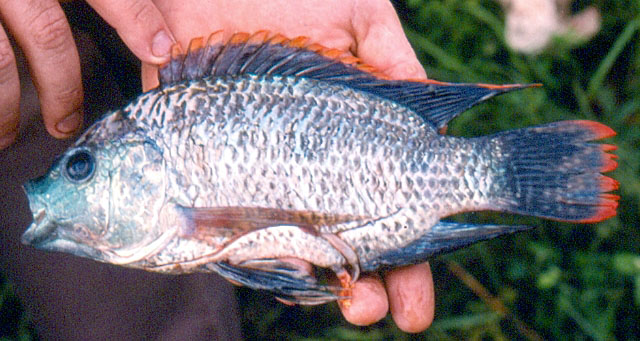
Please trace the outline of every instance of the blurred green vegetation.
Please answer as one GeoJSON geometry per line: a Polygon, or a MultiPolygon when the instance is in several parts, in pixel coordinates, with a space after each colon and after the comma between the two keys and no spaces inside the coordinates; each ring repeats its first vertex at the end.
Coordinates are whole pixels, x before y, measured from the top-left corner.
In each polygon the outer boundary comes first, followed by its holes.
{"type": "MultiPolygon", "coordinates": [[[[609,125],[619,134],[606,142],[617,144],[620,166],[610,175],[620,182],[620,204],[618,216],[596,225],[576,225],[494,213],[472,213],[453,218],[466,221],[534,225],[536,230],[483,243],[431,260],[436,289],[436,318],[431,328],[422,334],[410,335],[399,331],[389,317],[370,327],[356,327],[344,322],[335,304],[312,307],[289,307],[276,302],[271,295],[244,289],[238,290],[245,337],[253,339],[347,339],[351,340],[388,339],[523,339],[539,337],[546,339],[635,339],[640,332],[640,232],[638,228],[640,201],[640,3],[636,0],[575,1],[572,9],[577,11],[588,5],[595,5],[603,15],[601,31],[589,42],[580,42],[570,36],[556,38],[550,47],[538,56],[523,55],[507,48],[504,38],[504,13],[496,0],[408,0],[396,2],[408,36],[430,77],[439,80],[457,82],[508,83],[543,83],[544,87],[507,94],[472,109],[452,122],[448,133],[461,136],[477,136],[559,120],[590,119],[609,125]],[[489,292],[493,303],[498,302],[502,310],[473,293],[479,286],[489,292]],[[478,280],[479,284],[466,286],[456,268],[478,280]]],[[[1,331],[0,338],[28,339],[31,334],[26,318],[15,308],[19,304],[6,280],[0,280],[0,327],[11,323],[15,329],[1,331]]]]}
{"type": "Polygon", "coordinates": [[[9,340],[29,340],[34,339],[35,331],[23,309],[18,298],[16,296],[11,284],[1,272],[0,275],[0,341],[9,340]]]}

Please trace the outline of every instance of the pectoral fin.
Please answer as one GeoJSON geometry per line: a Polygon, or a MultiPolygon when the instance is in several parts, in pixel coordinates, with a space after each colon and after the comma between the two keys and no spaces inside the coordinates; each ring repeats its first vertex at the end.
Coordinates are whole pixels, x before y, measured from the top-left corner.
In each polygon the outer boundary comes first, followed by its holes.
{"type": "Polygon", "coordinates": [[[321,226],[329,226],[361,219],[353,216],[324,213],[320,212],[259,207],[249,207],[229,206],[227,207],[208,207],[198,208],[182,207],[183,219],[187,227],[184,231],[187,237],[225,236],[232,240],[253,231],[275,226],[296,226],[313,235],[318,235],[321,226]]]}
{"type": "Polygon", "coordinates": [[[360,270],[358,258],[352,247],[342,240],[335,234],[324,232],[329,227],[350,222],[363,220],[355,216],[330,214],[319,212],[275,209],[259,207],[219,207],[217,208],[183,208],[183,216],[187,227],[182,237],[209,241],[216,240],[221,251],[198,260],[202,264],[212,262],[226,262],[235,266],[240,265],[247,267],[261,266],[260,270],[264,272],[279,271],[268,266],[275,264],[271,259],[293,257],[321,267],[325,267],[334,271],[345,287],[349,287],[359,276],[360,270]],[[344,267],[348,264],[348,270],[344,267]]]}

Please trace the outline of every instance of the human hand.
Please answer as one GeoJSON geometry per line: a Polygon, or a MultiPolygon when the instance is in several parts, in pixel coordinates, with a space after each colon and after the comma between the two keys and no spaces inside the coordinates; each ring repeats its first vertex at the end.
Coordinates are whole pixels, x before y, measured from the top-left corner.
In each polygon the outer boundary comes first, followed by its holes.
{"type": "MultiPolygon", "coordinates": [[[[207,37],[210,33],[223,29],[228,37],[235,32],[254,32],[260,30],[267,30],[290,37],[308,36],[315,42],[331,48],[347,51],[391,77],[399,79],[416,78],[426,78],[426,74],[417,59],[402,30],[400,23],[390,2],[385,0],[337,0],[325,1],[299,0],[294,2],[283,0],[259,1],[198,1],[154,0],[155,5],[163,14],[168,25],[182,46],[186,48],[193,37],[207,37]]],[[[427,328],[433,320],[434,308],[434,293],[432,276],[427,263],[392,270],[386,274],[384,283],[376,276],[363,276],[355,284],[349,305],[340,305],[346,320],[357,325],[368,325],[382,319],[390,308],[394,320],[400,329],[410,332],[418,332],[427,328]]],[[[156,70],[153,65],[143,64],[143,88],[150,89],[158,85],[156,70]]]]}
{"type": "MultiPolygon", "coordinates": [[[[82,108],[83,94],[79,56],[65,15],[57,0],[28,1],[0,0],[0,150],[11,144],[17,136],[19,122],[20,82],[14,53],[5,29],[9,30],[24,53],[37,90],[44,122],[49,133],[58,139],[72,136],[81,126],[83,118],[82,108]]],[[[88,2],[109,24],[116,28],[123,40],[138,58],[148,63],[160,63],[168,61],[170,46],[175,42],[162,16],[151,0],[122,1],[102,0],[89,0],[88,2]]]]}

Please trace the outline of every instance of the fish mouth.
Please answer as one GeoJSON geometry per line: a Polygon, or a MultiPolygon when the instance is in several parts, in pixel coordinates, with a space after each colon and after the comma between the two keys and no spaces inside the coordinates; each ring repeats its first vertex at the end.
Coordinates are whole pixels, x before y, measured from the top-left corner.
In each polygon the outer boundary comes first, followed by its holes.
{"type": "Polygon", "coordinates": [[[47,206],[41,198],[42,194],[41,189],[46,182],[38,179],[29,181],[22,186],[27,196],[30,209],[33,214],[33,222],[27,229],[22,236],[21,240],[23,244],[33,246],[40,249],[58,238],[57,225],[47,213],[47,206]]]}
{"type": "Polygon", "coordinates": [[[41,208],[33,214],[34,221],[24,233],[22,236],[21,240],[23,244],[33,246],[37,248],[50,242],[53,240],[57,239],[57,234],[55,231],[57,226],[49,219],[44,208],[41,208]]]}
{"type": "Polygon", "coordinates": [[[41,208],[34,211],[34,221],[27,229],[22,236],[21,241],[23,244],[32,246],[40,250],[69,253],[77,256],[99,260],[101,254],[96,250],[88,246],[80,244],[66,238],[60,233],[60,227],[47,213],[45,208],[41,208]]]}

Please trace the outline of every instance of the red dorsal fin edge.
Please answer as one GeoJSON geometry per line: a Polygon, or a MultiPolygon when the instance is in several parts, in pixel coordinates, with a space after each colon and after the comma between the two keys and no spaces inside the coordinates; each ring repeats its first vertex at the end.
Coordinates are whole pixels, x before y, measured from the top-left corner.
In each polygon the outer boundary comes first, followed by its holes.
{"type": "Polygon", "coordinates": [[[310,38],[302,36],[290,39],[280,34],[272,34],[267,31],[259,31],[252,34],[244,33],[236,33],[227,37],[223,31],[215,31],[207,39],[199,38],[193,39],[186,50],[177,45],[172,48],[171,60],[159,68],[160,87],[187,81],[197,81],[207,77],[241,76],[245,75],[297,77],[329,82],[373,94],[413,110],[437,129],[445,127],[448,122],[463,111],[496,95],[518,89],[540,86],[536,84],[516,84],[502,85],[451,83],[421,79],[393,80],[374,67],[347,52],[314,43],[310,38]]]}

